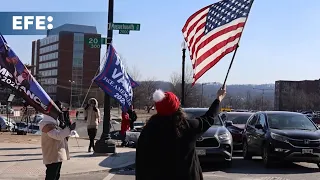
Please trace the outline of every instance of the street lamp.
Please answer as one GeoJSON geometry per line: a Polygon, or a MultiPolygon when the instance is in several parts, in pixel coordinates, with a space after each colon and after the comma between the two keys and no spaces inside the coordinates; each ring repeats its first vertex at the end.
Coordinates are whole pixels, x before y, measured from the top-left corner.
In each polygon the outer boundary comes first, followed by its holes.
{"type": "Polygon", "coordinates": [[[181,45],[182,51],[182,76],[181,91],[181,105],[184,106],[185,104],[185,61],[186,55],[185,57],[186,51],[186,44],[184,40],[181,45]]]}
{"type": "Polygon", "coordinates": [[[211,84],[209,83],[202,83],[201,86],[201,107],[203,107],[203,86],[206,85],[211,84]]]}
{"type": "Polygon", "coordinates": [[[253,88],[253,89],[262,91],[262,97],[261,102],[262,106],[261,104],[261,109],[264,110],[264,92],[267,90],[273,90],[275,89],[270,89],[260,88],[262,89],[258,88],[253,88]]]}
{"type": "Polygon", "coordinates": [[[76,82],[72,80],[69,80],[70,84],[70,99],[69,108],[71,111],[72,103],[72,84],[76,82]]]}

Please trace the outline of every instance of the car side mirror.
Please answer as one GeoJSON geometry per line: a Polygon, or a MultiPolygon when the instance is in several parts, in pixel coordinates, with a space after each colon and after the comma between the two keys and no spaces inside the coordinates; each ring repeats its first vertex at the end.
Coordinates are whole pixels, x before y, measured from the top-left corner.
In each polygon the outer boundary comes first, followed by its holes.
{"type": "Polygon", "coordinates": [[[257,129],[263,129],[263,126],[260,124],[256,124],[255,127],[257,129]]]}
{"type": "Polygon", "coordinates": [[[233,122],[231,121],[226,121],[225,123],[226,127],[234,125],[233,124],[233,122]]]}

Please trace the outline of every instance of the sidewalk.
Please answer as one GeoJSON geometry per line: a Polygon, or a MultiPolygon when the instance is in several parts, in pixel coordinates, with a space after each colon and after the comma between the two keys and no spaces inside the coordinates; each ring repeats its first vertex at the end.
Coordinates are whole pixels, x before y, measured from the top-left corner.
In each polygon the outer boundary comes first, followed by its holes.
{"type": "MultiPolygon", "coordinates": [[[[42,162],[42,157],[39,137],[35,137],[21,136],[21,139],[25,138],[30,140],[28,142],[24,143],[14,140],[18,143],[8,142],[10,138],[0,135],[0,179],[19,179],[19,177],[30,178],[43,178],[45,174],[45,166],[42,162]]],[[[124,167],[133,164],[135,160],[135,149],[123,148],[116,148],[117,153],[110,156],[96,156],[92,153],[88,153],[87,150],[88,140],[78,139],[79,147],[75,138],[69,138],[69,144],[71,159],[68,161],[63,162],[61,174],[66,174],[85,173],[97,171],[109,171],[110,169],[124,167]]],[[[19,137],[16,135],[12,135],[13,139],[19,137]]]]}

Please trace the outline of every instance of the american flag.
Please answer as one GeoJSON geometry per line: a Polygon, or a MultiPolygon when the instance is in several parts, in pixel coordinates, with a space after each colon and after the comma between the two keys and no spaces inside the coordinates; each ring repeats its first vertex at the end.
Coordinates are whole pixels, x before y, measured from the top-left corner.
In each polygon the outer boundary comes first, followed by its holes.
{"type": "Polygon", "coordinates": [[[193,84],[206,72],[218,62],[227,54],[235,50],[237,47],[252,5],[253,0],[223,0],[205,7],[201,9],[189,17],[182,30],[186,42],[189,49],[191,59],[194,72],[193,76],[193,84]]]}

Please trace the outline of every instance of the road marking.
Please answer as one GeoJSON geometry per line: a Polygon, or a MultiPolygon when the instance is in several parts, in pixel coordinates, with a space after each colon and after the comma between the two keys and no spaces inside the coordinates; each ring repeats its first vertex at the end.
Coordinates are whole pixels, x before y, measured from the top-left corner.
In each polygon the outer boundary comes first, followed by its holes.
{"type": "Polygon", "coordinates": [[[116,174],[109,173],[103,180],[111,180],[116,174]]]}

